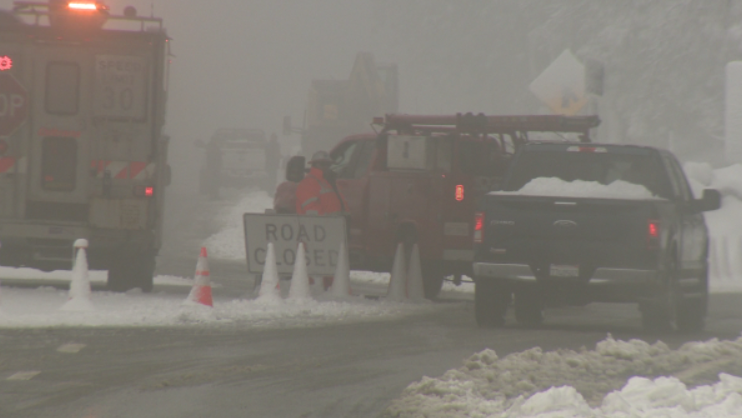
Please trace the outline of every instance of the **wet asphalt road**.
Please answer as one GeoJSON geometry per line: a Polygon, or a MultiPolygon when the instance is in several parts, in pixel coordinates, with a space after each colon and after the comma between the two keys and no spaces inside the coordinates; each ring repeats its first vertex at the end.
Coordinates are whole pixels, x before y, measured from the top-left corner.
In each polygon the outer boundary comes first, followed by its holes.
{"type": "MultiPolygon", "coordinates": [[[[642,333],[635,305],[593,305],[583,308],[554,309],[547,312],[547,325],[540,329],[522,329],[512,325],[504,329],[480,330],[474,325],[472,300],[445,296],[434,313],[392,320],[300,329],[252,330],[241,326],[169,328],[68,328],[21,330],[0,330],[0,418],[12,418],[195,417],[377,417],[407,385],[425,375],[434,376],[461,365],[463,359],[485,348],[495,349],[499,356],[537,346],[546,349],[592,347],[610,332],[616,339],[640,338],[652,343],[660,338],[675,348],[686,341],[712,338],[733,339],[742,332],[742,295],[713,295],[707,331],[699,335],[667,335],[660,337],[642,333]]],[[[159,262],[160,273],[190,275],[194,258],[189,256],[216,227],[208,213],[219,205],[205,202],[191,205],[168,224],[169,240],[159,262]]],[[[222,293],[239,297],[252,287],[240,263],[212,263],[212,269],[219,272],[222,293]]],[[[368,292],[384,292],[384,288],[368,288],[368,292]]],[[[181,288],[168,288],[173,292],[188,292],[181,288]]]]}

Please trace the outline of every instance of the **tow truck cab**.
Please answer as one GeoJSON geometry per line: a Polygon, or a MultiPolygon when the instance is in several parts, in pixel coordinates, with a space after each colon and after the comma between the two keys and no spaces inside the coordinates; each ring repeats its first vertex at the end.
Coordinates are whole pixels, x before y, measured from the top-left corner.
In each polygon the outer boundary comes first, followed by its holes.
{"type": "Polygon", "coordinates": [[[342,140],[330,153],[334,161],[332,169],[337,177],[337,185],[347,201],[350,214],[349,241],[352,269],[390,272],[397,243],[403,242],[409,251],[414,242],[419,246],[422,264],[426,297],[433,298],[439,293],[444,277],[453,275],[456,282],[464,275],[471,276],[473,253],[472,249],[473,219],[478,200],[493,188],[505,172],[515,150],[528,139],[528,131],[578,132],[584,136],[599,123],[597,117],[459,115],[446,116],[387,115],[374,121],[383,128],[378,134],[355,135],[342,140]]]}
{"type": "MultiPolygon", "coordinates": [[[[137,16],[133,8],[127,8],[123,16],[113,16],[101,2],[85,1],[70,2],[54,0],[49,3],[16,2],[12,12],[3,12],[0,22],[0,57],[6,64],[0,72],[0,102],[11,93],[6,86],[18,83],[27,118],[0,140],[0,264],[48,269],[70,268],[72,242],[84,237],[90,242],[89,259],[92,268],[109,270],[109,287],[117,291],[139,286],[146,291],[151,290],[155,258],[162,242],[164,191],[170,176],[167,161],[168,138],[162,134],[167,91],[168,41],[161,19],[137,16]]],[[[0,126],[7,122],[12,112],[0,110],[0,126]]]]}

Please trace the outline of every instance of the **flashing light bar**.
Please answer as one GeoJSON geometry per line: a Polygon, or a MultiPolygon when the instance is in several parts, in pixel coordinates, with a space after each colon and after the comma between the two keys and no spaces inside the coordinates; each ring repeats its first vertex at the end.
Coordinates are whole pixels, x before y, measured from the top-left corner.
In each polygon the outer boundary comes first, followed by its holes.
{"type": "Polygon", "coordinates": [[[103,5],[100,5],[96,3],[78,2],[71,2],[67,4],[70,9],[79,10],[97,10],[101,8],[105,9],[105,7],[99,7],[103,5]]]}

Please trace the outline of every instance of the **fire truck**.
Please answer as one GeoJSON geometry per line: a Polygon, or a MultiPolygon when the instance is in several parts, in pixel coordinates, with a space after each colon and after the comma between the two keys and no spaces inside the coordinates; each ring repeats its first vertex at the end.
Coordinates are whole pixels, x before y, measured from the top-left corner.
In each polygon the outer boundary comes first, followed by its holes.
{"type": "MultiPolygon", "coordinates": [[[[492,116],[465,114],[442,116],[424,116],[393,114],[375,120],[375,125],[381,127],[377,133],[355,135],[345,138],[329,152],[333,160],[332,170],[338,187],[347,202],[350,214],[349,229],[349,244],[351,269],[390,272],[397,244],[403,242],[408,253],[414,243],[419,244],[426,297],[433,300],[440,291],[444,278],[452,276],[455,283],[460,283],[463,275],[472,276],[474,214],[477,202],[484,194],[496,188],[516,150],[530,139],[546,133],[558,139],[566,135],[575,136],[575,140],[589,141],[590,130],[601,122],[596,116],[564,116],[546,115],[524,116],[492,116]]],[[[287,165],[287,180],[301,181],[304,157],[293,157],[287,165]]],[[[282,202],[277,202],[277,207],[287,206],[282,202]]]]}
{"type": "Polygon", "coordinates": [[[27,266],[45,270],[70,268],[72,244],[75,239],[86,238],[89,242],[89,261],[91,268],[109,270],[108,287],[116,292],[138,287],[145,291],[151,291],[155,259],[162,242],[164,191],[170,180],[170,170],[167,164],[168,137],[162,134],[165,117],[169,55],[169,41],[160,18],[138,16],[134,7],[127,7],[122,15],[114,15],[103,3],[88,0],[70,1],[52,0],[48,3],[16,2],[12,10],[0,12],[0,243],[0,264],[7,266],[27,266]]]}

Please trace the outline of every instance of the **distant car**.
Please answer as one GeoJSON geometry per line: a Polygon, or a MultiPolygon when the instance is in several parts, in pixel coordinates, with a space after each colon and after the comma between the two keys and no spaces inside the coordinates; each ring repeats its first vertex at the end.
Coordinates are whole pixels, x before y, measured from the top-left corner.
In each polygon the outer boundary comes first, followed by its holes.
{"type": "Polygon", "coordinates": [[[214,197],[218,196],[220,187],[272,187],[268,182],[269,174],[267,164],[267,142],[265,132],[259,129],[229,129],[223,128],[217,130],[208,142],[197,141],[198,146],[205,149],[204,161],[200,172],[199,191],[203,194],[209,194],[214,197]]]}
{"type": "Polygon", "coordinates": [[[488,193],[481,199],[475,218],[474,243],[475,314],[478,325],[486,327],[503,325],[507,308],[513,294],[516,320],[523,325],[535,325],[542,322],[542,308],[561,304],[582,305],[592,302],[633,302],[639,304],[644,327],[649,330],[669,330],[673,325],[681,331],[693,332],[702,330],[707,310],[708,290],[708,233],[702,212],[719,209],[720,193],[708,188],[699,200],[694,197],[680,164],[670,152],[656,148],[628,145],[608,145],[577,143],[528,143],[517,152],[500,191],[488,193]]]}

